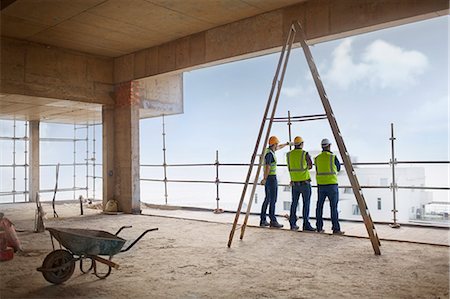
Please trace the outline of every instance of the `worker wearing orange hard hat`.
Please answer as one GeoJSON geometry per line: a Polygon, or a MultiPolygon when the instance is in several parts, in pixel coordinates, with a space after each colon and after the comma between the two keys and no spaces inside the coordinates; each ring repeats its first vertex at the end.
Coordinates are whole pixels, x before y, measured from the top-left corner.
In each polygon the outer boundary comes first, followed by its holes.
{"type": "Polygon", "coordinates": [[[311,190],[311,179],[309,171],[312,167],[312,161],[309,153],[303,149],[304,141],[302,137],[298,136],[294,138],[294,144],[295,148],[291,151],[287,153],[287,164],[291,180],[290,185],[291,185],[292,201],[290,211],[290,216],[289,221],[291,230],[297,230],[300,228],[297,224],[297,217],[296,213],[300,195],[302,195],[303,203],[302,215],[303,217],[303,231],[315,231],[315,228],[312,227],[309,221],[311,190]]]}
{"type": "Polygon", "coordinates": [[[265,187],[265,199],[263,203],[260,218],[260,226],[268,226],[276,228],[281,228],[284,226],[278,223],[275,214],[275,208],[277,199],[278,185],[276,173],[277,162],[275,152],[276,151],[285,147],[288,143],[281,144],[276,136],[271,136],[268,141],[269,145],[265,152],[264,159],[264,176],[261,182],[265,187]],[[266,219],[267,208],[269,205],[269,212],[270,224],[266,219]]]}

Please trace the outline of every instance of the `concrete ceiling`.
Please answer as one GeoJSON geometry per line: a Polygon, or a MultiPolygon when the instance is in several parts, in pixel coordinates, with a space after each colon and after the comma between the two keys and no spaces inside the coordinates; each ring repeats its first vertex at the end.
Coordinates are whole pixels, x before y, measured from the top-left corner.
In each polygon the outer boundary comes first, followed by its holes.
{"type": "Polygon", "coordinates": [[[286,6],[306,1],[304,0],[72,0],[68,1],[56,0],[5,0],[9,5],[4,4],[1,13],[1,35],[55,46],[103,56],[116,57],[143,49],[162,44],[188,35],[286,6]]]}
{"type": "MultiPolygon", "coordinates": [[[[1,0],[1,35],[5,36],[108,57],[116,57],[143,49],[158,45],[192,34],[228,23],[301,2],[306,0],[67,0],[1,0]]],[[[64,100],[0,94],[0,119],[36,120],[69,123],[101,122],[101,105],[64,100]]]]}
{"type": "Polygon", "coordinates": [[[67,123],[78,123],[82,124],[89,123],[101,123],[102,106],[99,104],[85,103],[66,100],[32,97],[21,95],[12,95],[0,94],[0,119],[34,120],[40,120],[44,122],[67,123]]]}

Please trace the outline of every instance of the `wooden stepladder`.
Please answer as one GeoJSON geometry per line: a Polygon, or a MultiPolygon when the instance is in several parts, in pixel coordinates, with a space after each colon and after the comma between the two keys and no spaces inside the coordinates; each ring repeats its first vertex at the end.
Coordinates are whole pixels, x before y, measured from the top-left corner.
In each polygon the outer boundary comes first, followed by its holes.
{"type": "Polygon", "coordinates": [[[330,125],[341,156],[356,199],[375,254],[380,256],[380,242],[371,217],[358,180],[335,117],[316,66],[309,48],[306,42],[306,36],[299,21],[292,23],[288,33],[286,41],[282,49],[264,114],[255,146],[251,159],[248,171],[238,207],[228,241],[228,247],[231,247],[232,242],[238,223],[243,204],[257,155],[258,149],[260,149],[260,158],[255,175],[253,179],[251,194],[248,202],[246,215],[243,224],[240,226],[241,230],[240,239],[243,239],[249,216],[260,173],[263,163],[263,157],[266,145],[268,141],[278,102],[284,77],[293,43],[297,34],[299,35],[299,40],[302,47],[319,95],[325,111],[324,117],[326,117],[330,125]],[[276,89],[275,101],[271,102],[276,89]],[[265,130],[265,137],[262,141],[262,135],[265,130]],[[270,118],[267,117],[270,110],[270,118]]]}

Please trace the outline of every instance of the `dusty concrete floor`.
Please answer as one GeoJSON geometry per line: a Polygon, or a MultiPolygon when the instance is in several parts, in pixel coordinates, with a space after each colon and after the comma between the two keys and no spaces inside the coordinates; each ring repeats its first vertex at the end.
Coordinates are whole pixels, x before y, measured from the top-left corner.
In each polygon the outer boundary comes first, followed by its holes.
{"type": "MultiPolygon", "coordinates": [[[[42,233],[20,232],[19,236],[25,249],[26,255],[16,255],[13,260],[0,263],[0,298],[262,298],[362,298],[449,298],[449,248],[436,246],[383,241],[381,256],[374,256],[369,240],[309,233],[298,233],[248,227],[244,241],[235,240],[231,249],[226,246],[230,228],[229,224],[211,223],[154,216],[102,215],[94,210],[86,211],[90,215],[71,217],[78,212],[76,205],[59,207],[60,219],[50,219],[45,222],[48,227],[68,227],[98,229],[114,232],[122,225],[133,225],[132,229],[125,230],[121,235],[128,240],[132,240],[147,228],[158,227],[159,231],[150,233],[128,252],[116,255],[113,260],[121,266],[103,281],[90,274],[82,274],[77,266],[71,279],[59,286],[49,284],[36,269],[51,250],[51,244],[48,232],[42,233]]],[[[11,205],[1,205],[0,209],[20,228],[30,230],[33,226],[34,211],[11,205]]]]}

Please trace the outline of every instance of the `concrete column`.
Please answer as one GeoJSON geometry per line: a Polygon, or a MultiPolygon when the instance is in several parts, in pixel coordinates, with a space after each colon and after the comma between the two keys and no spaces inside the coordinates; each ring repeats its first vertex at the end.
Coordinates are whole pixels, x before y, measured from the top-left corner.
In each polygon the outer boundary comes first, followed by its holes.
{"type": "Polygon", "coordinates": [[[127,213],[138,214],[141,212],[140,205],[140,170],[139,147],[139,104],[136,95],[137,91],[135,90],[137,83],[133,82],[128,82],[119,84],[115,87],[115,106],[113,109],[107,108],[103,108],[103,188],[104,192],[103,199],[104,203],[108,200],[112,198],[118,202],[119,210],[127,213]]]}
{"type": "Polygon", "coordinates": [[[34,202],[36,201],[36,193],[38,193],[40,189],[40,135],[40,121],[29,121],[29,149],[28,153],[29,157],[29,201],[34,202]]]}

